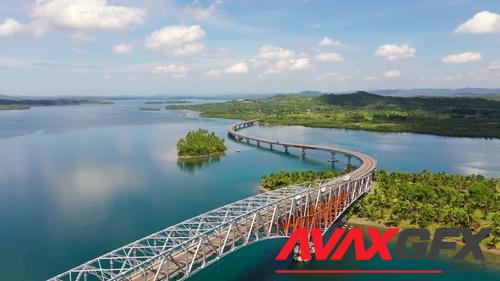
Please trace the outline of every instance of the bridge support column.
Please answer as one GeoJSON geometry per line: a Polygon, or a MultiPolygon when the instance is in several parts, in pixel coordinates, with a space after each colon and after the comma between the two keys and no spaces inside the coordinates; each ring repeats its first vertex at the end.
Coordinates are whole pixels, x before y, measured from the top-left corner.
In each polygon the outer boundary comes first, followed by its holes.
{"type": "Polygon", "coordinates": [[[257,146],[260,147],[260,141],[257,141],[257,146]]]}
{"type": "Polygon", "coordinates": [[[285,153],[288,153],[288,146],[284,146],[284,149],[285,153]]]}
{"type": "Polygon", "coordinates": [[[301,154],[303,158],[305,155],[306,148],[305,150],[305,148],[301,148],[302,151],[301,154]]]}
{"type": "Polygon", "coordinates": [[[273,150],[273,145],[274,144],[270,143],[270,149],[273,150]]]}
{"type": "Polygon", "coordinates": [[[346,156],[348,161],[347,165],[350,166],[351,164],[351,160],[352,156],[350,155],[348,155],[346,156]]]}
{"type": "Polygon", "coordinates": [[[248,138],[246,140],[247,145],[248,143],[249,145],[249,141],[250,142],[248,138]]]}
{"type": "Polygon", "coordinates": [[[331,156],[331,157],[329,161],[331,162],[332,170],[335,166],[335,162],[337,161],[335,158],[335,154],[337,153],[333,152],[330,152],[331,156]]]}

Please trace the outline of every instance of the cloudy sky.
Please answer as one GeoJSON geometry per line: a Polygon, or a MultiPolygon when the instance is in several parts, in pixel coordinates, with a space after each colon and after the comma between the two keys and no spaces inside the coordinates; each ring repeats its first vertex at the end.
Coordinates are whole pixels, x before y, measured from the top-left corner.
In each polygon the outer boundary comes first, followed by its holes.
{"type": "Polygon", "coordinates": [[[0,0],[0,94],[53,95],[108,95],[129,94],[140,95],[159,94],[184,95],[294,92],[313,90],[332,92],[367,89],[419,88],[500,87],[500,1],[480,0],[360,1],[324,1],[306,0],[268,1],[232,0],[198,1],[144,0],[0,0]]]}

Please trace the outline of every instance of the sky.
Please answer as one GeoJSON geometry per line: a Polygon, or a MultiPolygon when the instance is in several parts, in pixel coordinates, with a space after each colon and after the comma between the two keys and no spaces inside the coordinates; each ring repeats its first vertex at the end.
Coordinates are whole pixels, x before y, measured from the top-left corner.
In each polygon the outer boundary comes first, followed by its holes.
{"type": "Polygon", "coordinates": [[[379,89],[444,88],[479,87],[500,89],[500,0],[421,0],[417,1],[363,0],[340,1],[290,0],[285,1],[215,0],[210,1],[136,0],[0,0],[0,94],[41,96],[52,95],[201,95],[298,92],[306,90],[333,92],[379,89]]]}

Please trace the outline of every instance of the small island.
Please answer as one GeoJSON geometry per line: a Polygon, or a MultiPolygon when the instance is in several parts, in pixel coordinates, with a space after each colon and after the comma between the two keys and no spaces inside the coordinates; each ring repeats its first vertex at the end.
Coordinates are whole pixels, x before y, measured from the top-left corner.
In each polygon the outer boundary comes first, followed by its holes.
{"type": "Polygon", "coordinates": [[[216,136],[214,132],[210,132],[204,129],[200,129],[188,132],[185,138],[180,139],[177,144],[178,155],[179,159],[186,159],[203,158],[207,157],[214,156],[224,153],[227,149],[223,138],[216,136]]]}

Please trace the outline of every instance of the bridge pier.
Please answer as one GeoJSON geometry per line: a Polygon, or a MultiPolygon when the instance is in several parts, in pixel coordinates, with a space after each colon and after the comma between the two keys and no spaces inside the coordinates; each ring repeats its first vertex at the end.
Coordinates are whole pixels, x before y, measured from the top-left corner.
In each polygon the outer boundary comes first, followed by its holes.
{"type": "Polygon", "coordinates": [[[248,138],[246,140],[247,145],[248,143],[249,145],[249,141],[250,142],[248,138]]]}
{"type": "Polygon", "coordinates": [[[270,143],[270,149],[273,150],[273,145],[274,144],[270,143]]]}
{"type": "Polygon", "coordinates": [[[351,160],[352,156],[350,155],[346,155],[348,161],[347,165],[350,166],[351,164],[351,160]]]}
{"type": "Polygon", "coordinates": [[[301,154],[303,158],[305,155],[306,148],[305,150],[305,148],[301,148],[301,154]]]}
{"type": "Polygon", "coordinates": [[[260,141],[257,141],[257,146],[260,147],[260,141]]]}
{"type": "Polygon", "coordinates": [[[284,148],[285,153],[288,153],[288,146],[285,145],[284,148]]]}

